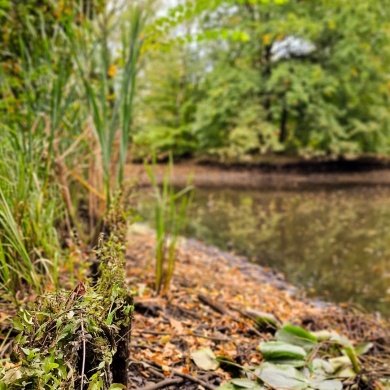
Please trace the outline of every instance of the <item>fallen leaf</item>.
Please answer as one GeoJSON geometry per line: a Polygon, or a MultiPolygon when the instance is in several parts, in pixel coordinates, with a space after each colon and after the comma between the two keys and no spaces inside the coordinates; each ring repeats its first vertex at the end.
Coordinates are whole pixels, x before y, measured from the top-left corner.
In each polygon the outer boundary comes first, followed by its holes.
{"type": "Polygon", "coordinates": [[[203,370],[215,370],[219,367],[219,363],[211,349],[209,347],[194,352],[191,354],[191,358],[192,358],[197,367],[203,370]]]}

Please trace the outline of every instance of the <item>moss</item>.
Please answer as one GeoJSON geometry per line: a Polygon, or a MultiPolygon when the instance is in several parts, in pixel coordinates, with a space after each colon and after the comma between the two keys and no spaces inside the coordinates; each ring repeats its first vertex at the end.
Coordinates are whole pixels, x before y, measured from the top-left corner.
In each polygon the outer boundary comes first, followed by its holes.
{"type": "Polygon", "coordinates": [[[100,263],[100,278],[93,287],[80,282],[73,291],[60,291],[41,296],[31,309],[22,309],[14,322],[14,327],[20,331],[15,341],[11,360],[0,368],[0,389],[73,389],[78,388],[109,389],[111,384],[118,380],[117,365],[125,372],[120,379],[126,380],[129,336],[133,308],[132,299],[125,286],[124,261],[124,253],[127,225],[126,215],[116,202],[105,220],[110,232],[106,239],[102,233],[95,254],[100,263]],[[115,362],[117,354],[121,355],[119,361],[115,362]]]}

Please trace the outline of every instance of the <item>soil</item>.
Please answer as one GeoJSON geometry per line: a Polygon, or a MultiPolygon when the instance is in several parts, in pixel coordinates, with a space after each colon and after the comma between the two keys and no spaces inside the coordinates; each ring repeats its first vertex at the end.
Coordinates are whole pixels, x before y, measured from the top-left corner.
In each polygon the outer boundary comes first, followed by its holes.
{"type": "Polygon", "coordinates": [[[261,355],[257,349],[259,342],[272,339],[273,329],[259,330],[247,314],[249,309],[273,314],[280,322],[288,322],[313,330],[329,329],[344,335],[356,343],[369,340],[375,344],[371,355],[365,362],[365,372],[375,378],[375,373],[387,370],[386,361],[390,361],[390,329],[388,324],[376,318],[351,309],[305,298],[304,294],[286,282],[281,274],[248,262],[243,258],[205,245],[195,240],[181,240],[176,253],[176,269],[169,291],[161,297],[153,294],[153,251],[155,247],[155,239],[153,233],[142,225],[135,225],[131,233],[127,257],[129,285],[136,289],[135,312],[132,333],[130,375],[133,389],[214,389],[231,378],[230,374],[221,368],[207,372],[198,369],[191,359],[191,353],[202,348],[210,347],[214,354],[228,358],[241,365],[258,365],[261,361],[261,355]]]}

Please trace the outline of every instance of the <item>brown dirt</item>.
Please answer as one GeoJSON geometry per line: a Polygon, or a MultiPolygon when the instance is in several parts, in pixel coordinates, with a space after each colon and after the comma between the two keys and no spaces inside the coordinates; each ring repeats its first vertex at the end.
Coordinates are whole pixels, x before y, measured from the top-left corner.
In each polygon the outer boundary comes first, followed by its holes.
{"type": "MultiPolygon", "coordinates": [[[[192,161],[175,163],[171,183],[178,186],[185,186],[189,177],[193,177],[191,183],[196,186],[205,187],[252,189],[297,189],[332,186],[377,185],[390,186],[390,170],[386,166],[362,165],[346,170],[341,166],[337,170],[337,165],[330,169],[321,169],[321,165],[294,166],[275,165],[271,168],[262,166],[228,166],[208,164],[198,164],[192,161]]],[[[126,170],[128,181],[135,181],[141,186],[149,185],[149,180],[142,164],[128,164],[126,170]]],[[[166,164],[159,164],[156,168],[157,181],[161,182],[166,168],[166,164]]]]}

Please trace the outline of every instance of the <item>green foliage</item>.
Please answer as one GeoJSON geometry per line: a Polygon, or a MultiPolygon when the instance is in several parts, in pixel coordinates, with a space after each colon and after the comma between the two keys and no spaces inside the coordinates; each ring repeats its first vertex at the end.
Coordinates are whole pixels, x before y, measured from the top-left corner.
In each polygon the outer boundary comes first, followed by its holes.
{"type": "MultiPolygon", "coordinates": [[[[322,331],[317,334],[309,332],[300,327],[285,324],[276,334],[276,341],[261,342],[259,348],[264,361],[259,367],[241,368],[248,378],[235,379],[219,387],[220,390],[237,390],[242,388],[257,389],[270,388],[274,389],[299,390],[309,389],[324,390],[341,390],[344,386],[338,378],[347,378],[352,382],[361,370],[357,351],[352,345],[349,340],[333,332],[322,331]]],[[[366,353],[370,348],[364,350],[366,353]]]]}
{"type": "Polygon", "coordinates": [[[34,154],[32,160],[24,153],[20,137],[5,127],[0,136],[0,152],[2,157],[0,163],[0,289],[8,298],[15,299],[17,293],[23,291],[25,287],[33,289],[37,293],[41,292],[44,285],[57,285],[58,281],[57,267],[59,262],[60,252],[60,245],[55,226],[57,219],[61,217],[63,211],[54,187],[48,187],[42,180],[42,167],[45,161],[41,161],[42,156],[34,154]]]}
{"type": "Polygon", "coordinates": [[[190,93],[175,110],[179,111],[191,101],[191,116],[180,116],[180,125],[169,123],[160,126],[166,108],[156,103],[153,117],[143,117],[142,129],[153,128],[152,133],[143,144],[151,144],[165,149],[174,148],[174,139],[180,147],[177,154],[182,154],[181,141],[192,140],[188,153],[215,154],[224,159],[236,159],[261,153],[279,152],[299,154],[305,156],[329,155],[334,156],[354,156],[367,153],[386,154],[390,153],[390,115],[387,108],[390,100],[390,90],[387,70],[390,62],[389,6],[388,2],[361,0],[354,2],[320,0],[315,2],[287,1],[220,1],[210,2],[198,1],[181,4],[156,21],[150,34],[153,48],[164,52],[179,43],[183,46],[184,57],[167,64],[161,63],[152,73],[168,72],[170,82],[151,84],[148,92],[152,96],[170,96],[171,86],[180,84],[181,74],[175,70],[178,65],[194,58],[193,53],[197,54],[197,61],[192,62],[187,79],[190,93]],[[154,43],[163,40],[168,37],[165,46],[154,43]],[[169,34],[170,29],[181,26],[174,34],[169,34]]]}
{"type": "Polygon", "coordinates": [[[177,44],[172,46],[169,53],[149,53],[143,72],[144,76],[140,80],[140,89],[137,115],[140,119],[137,124],[136,132],[134,136],[134,143],[133,154],[138,158],[149,157],[150,150],[154,149],[161,154],[165,154],[174,149],[177,156],[185,156],[191,154],[197,147],[190,124],[194,119],[199,94],[198,85],[201,75],[197,73],[198,69],[195,64],[200,60],[195,52],[181,48],[177,44]]]}
{"type": "MultiPolygon", "coordinates": [[[[113,59],[109,47],[109,40],[113,38],[114,28],[110,26],[106,17],[105,24],[98,29],[94,26],[90,31],[82,30],[84,40],[90,45],[78,44],[80,38],[78,34],[74,35],[72,42],[75,48],[73,54],[82,83],[84,87],[87,106],[87,115],[92,117],[94,129],[100,148],[105,190],[108,201],[111,195],[112,171],[115,175],[116,181],[120,188],[123,183],[124,168],[130,139],[130,134],[133,118],[133,103],[136,86],[136,79],[142,44],[141,33],[145,21],[145,17],[140,6],[136,5],[131,8],[129,25],[122,25],[121,38],[121,55],[113,59]],[[117,69],[120,64],[122,68],[117,76],[117,69]],[[116,156],[116,149],[119,149],[119,156],[116,156]]],[[[109,21],[115,24],[115,19],[109,21]]]]}

